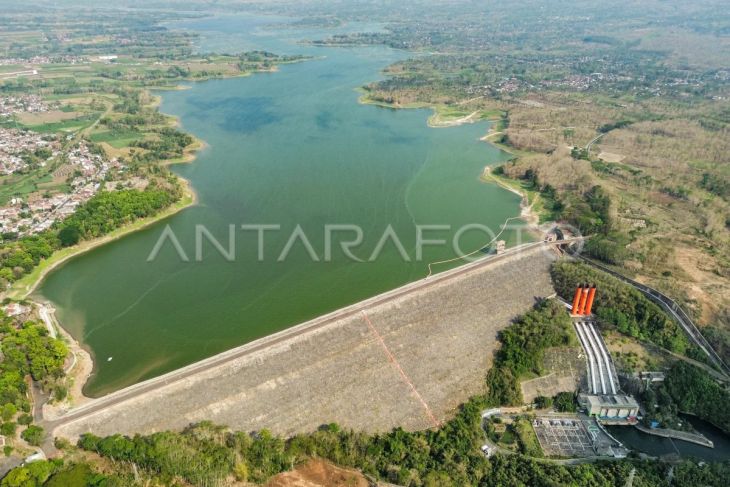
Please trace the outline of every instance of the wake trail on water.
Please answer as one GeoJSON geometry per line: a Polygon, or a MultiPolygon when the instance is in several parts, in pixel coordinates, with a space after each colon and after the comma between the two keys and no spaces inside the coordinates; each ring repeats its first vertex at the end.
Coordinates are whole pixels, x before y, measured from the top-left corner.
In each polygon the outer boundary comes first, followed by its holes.
{"type": "MultiPolygon", "coordinates": [[[[417,228],[417,223],[416,218],[410,206],[409,201],[409,196],[411,192],[413,185],[428,164],[430,160],[430,155],[425,158],[423,163],[416,172],[411,179],[405,189],[404,194],[404,202],[405,208],[411,220],[413,227],[417,228]]],[[[418,244],[414,244],[413,249],[411,250],[415,251],[418,244]]]]}
{"type": "Polygon", "coordinates": [[[432,276],[433,272],[432,266],[442,264],[458,261],[469,257],[479,252],[481,252],[488,246],[495,242],[502,234],[506,229],[509,222],[513,220],[522,219],[522,216],[513,217],[507,218],[501,226],[500,232],[488,242],[477,249],[467,254],[462,256],[458,256],[450,259],[440,261],[432,262],[428,264],[428,271],[427,278],[432,276]]]}
{"type": "Polygon", "coordinates": [[[83,339],[86,340],[96,332],[110,325],[127,314],[138,305],[161,284],[165,281],[175,276],[186,269],[180,269],[180,270],[159,279],[149,288],[144,292],[132,303],[122,311],[100,325],[93,328],[83,335],[83,339]]]}

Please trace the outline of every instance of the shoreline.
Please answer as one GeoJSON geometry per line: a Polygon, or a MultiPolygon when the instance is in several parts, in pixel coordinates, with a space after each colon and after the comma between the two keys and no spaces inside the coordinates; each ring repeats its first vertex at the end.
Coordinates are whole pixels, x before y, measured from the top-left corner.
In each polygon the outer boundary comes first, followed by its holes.
{"type": "MultiPolygon", "coordinates": [[[[183,198],[158,214],[132,223],[101,237],[61,250],[42,263],[27,277],[30,282],[24,285],[25,289],[13,289],[26,279],[21,279],[8,291],[7,296],[17,299],[27,299],[33,293],[49,274],[77,256],[165,219],[197,203],[197,195],[188,180],[176,175],[183,188],[183,198]],[[62,254],[67,249],[68,253],[62,254]]],[[[63,327],[55,315],[55,309],[51,308],[51,318],[66,342],[74,358],[74,363],[68,368],[69,373],[77,365],[78,377],[72,376],[67,398],[58,405],[45,404],[49,417],[56,417],[69,408],[77,407],[93,399],[83,394],[83,388],[96,366],[91,353],[63,327]]],[[[477,110],[465,116],[450,120],[442,119],[437,106],[422,104],[399,107],[366,100],[364,95],[357,102],[395,109],[406,108],[430,108],[434,111],[427,121],[429,128],[446,128],[490,119],[481,118],[481,112],[477,110]]],[[[192,163],[197,157],[198,152],[208,147],[207,143],[193,134],[188,133],[193,139],[193,143],[185,149],[181,157],[159,162],[164,166],[192,163]]],[[[499,185],[522,197],[520,214],[514,217],[524,220],[533,231],[537,230],[538,216],[534,214],[528,196],[492,178],[499,185]]],[[[152,98],[150,105],[159,110],[163,98],[153,93],[154,88],[148,90],[152,98]]],[[[170,126],[177,128],[181,126],[180,118],[160,112],[170,120],[170,126]]],[[[489,166],[485,166],[481,179],[486,182],[484,175],[489,174],[489,166]]],[[[167,89],[189,89],[189,86],[178,85],[167,89]]],[[[46,305],[30,299],[38,307],[46,305]]],[[[486,137],[479,139],[487,142],[486,137]]]]}
{"type": "MultiPolygon", "coordinates": [[[[469,123],[476,123],[484,121],[496,123],[499,119],[492,116],[485,116],[482,110],[475,110],[465,115],[453,117],[444,114],[441,110],[446,109],[448,105],[431,104],[423,102],[415,102],[403,105],[384,102],[371,99],[365,89],[361,88],[354,90],[362,95],[358,99],[358,103],[362,105],[369,105],[393,110],[410,109],[428,109],[432,110],[432,114],[427,118],[427,126],[431,128],[446,128],[458,126],[469,123]]],[[[480,139],[486,142],[486,136],[480,139]]]]}
{"type": "MultiPolygon", "coordinates": [[[[489,117],[484,117],[480,110],[474,111],[470,114],[452,119],[443,119],[438,105],[417,102],[404,105],[391,104],[370,99],[365,89],[359,88],[355,90],[362,94],[358,99],[358,104],[376,106],[393,110],[408,109],[423,109],[428,108],[434,111],[427,121],[427,125],[431,128],[445,128],[483,121],[498,123],[500,119],[489,117]]],[[[535,201],[530,202],[529,194],[506,183],[491,173],[491,165],[486,165],[479,179],[485,182],[491,182],[521,197],[520,210],[520,216],[534,231],[539,228],[540,216],[533,208],[535,201]]],[[[501,131],[495,131],[492,125],[487,133],[479,139],[515,157],[518,155],[503,144],[493,142],[490,138],[495,135],[501,134],[501,131]]]]}
{"type": "Polygon", "coordinates": [[[434,112],[427,121],[428,126],[432,128],[446,128],[463,125],[469,123],[474,123],[482,121],[479,109],[467,115],[453,119],[444,119],[442,115],[435,109],[434,112]]]}
{"type": "Polygon", "coordinates": [[[290,339],[298,339],[311,333],[318,334],[345,319],[349,319],[366,309],[385,304],[420,290],[437,288],[452,280],[477,273],[482,269],[487,268],[527,256],[544,252],[549,245],[541,241],[523,244],[509,249],[503,254],[486,256],[429,277],[424,277],[349,305],[334,310],[311,319],[184,366],[161,375],[134,384],[96,398],[55,418],[46,418],[48,430],[53,431],[60,427],[72,425],[87,415],[92,415],[111,406],[134,399],[149,392],[175,387],[190,377],[225,364],[233,360],[266,350],[277,350],[280,344],[290,339]]]}
{"type": "MultiPolygon", "coordinates": [[[[370,99],[366,90],[361,87],[354,90],[362,94],[358,99],[358,103],[364,105],[370,105],[393,110],[408,109],[431,109],[433,113],[427,120],[427,126],[431,128],[446,128],[458,126],[468,123],[476,123],[482,121],[490,122],[495,125],[500,119],[492,117],[487,117],[479,110],[474,111],[467,115],[451,119],[443,119],[439,109],[439,105],[417,102],[404,105],[391,104],[370,99]]],[[[540,216],[533,207],[536,200],[530,201],[529,194],[509,185],[495,176],[491,172],[491,165],[486,165],[480,177],[483,182],[495,184],[521,197],[519,215],[506,219],[505,224],[514,219],[522,219],[527,225],[529,231],[539,240],[542,236],[539,230],[540,216]]],[[[500,144],[491,141],[490,137],[499,133],[494,130],[494,126],[491,126],[487,134],[479,138],[480,141],[488,143],[509,154],[516,156],[514,152],[508,150],[500,144]]],[[[431,265],[442,263],[440,262],[429,263],[429,275],[431,275],[431,265]]]]}
{"type": "Polygon", "coordinates": [[[30,299],[29,297],[45,279],[49,273],[58,268],[70,260],[87,252],[163,220],[197,203],[198,199],[188,180],[177,175],[183,189],[183,196],[179,200],[155,215],[137,220],[127,225],[121,227],[103,236],[82,242],[73,246],[59,250],[42,262],[29,274],[14,283],[4,295],[9,298],[16,300],[30,299]]]}
{"type": "MultiPolygon", "coordinates": [[[[85,404],[94,399],[84,394],[83,389],[96,368],[93,354],[62,325],[56,315],[56,310],[48,303],[30,297],[51,272],[55,271],[70,261],[92,250],[120,239],[164,220],[198,203],[198,196],[189,180],[175,174],[182,191],[181,198],[155,215],[140,219],[118,228],[106,235],[59,250],[42,262],[29,274],[17,281],[4,293],[7,298],[18,300],[26,300],[39,310],[44,310],[51,324],[67,345],[72,358],[72,364],[65,370],[68,390],[67,396],[63,401],[52,404],[47,402],[42,405],[43,418],[55,418],[61,416],[70,410],[85,404]]],[[[182,157],[159,162],[163,166],[191,163],[195,160],[199,151],[208,147],[206,142],[189,133],[194,142],[184,149],[182,157]]],[[[179,127],[179,118],[164,114],[170,118],[170,126],[179,127]]],[[[155,96],[152,105],[159,109],[161,97],[155,96]]]]}
{"type": "Polygon", "coordinates": [[[5,294],[12,299],[25,299],[38,309],[45,309],[50,320],[58,333],[66,344],[73,359],[72,364],[65,370],[68,389],[67,397],[59,403],[44,403],[42,407],[44,419],[59,417],[69,410],[80,406],[94,399],[84,394],[83,389],[96,368],[93,354],[62,325],[56,315],[56,310],[47,302],[43,302],[30,296],[50,273],[89,251],[107,244],[173,216],[183,210],[197,204],[198,199],[197,195],[187,179],[177,176],[184,192],[181,199],[156,215],[135,221],[104,236],[59,251],[44,262],[46,266],[39,265],[36,269],[40,271],[36,277],[34,272],[25,277],[34,277],[32,283],[25,286],[26,290],[14,290],[22,296],[13,296],[13,287],[5,294]],[[64,250],[70,251],[61,255],[64,250]]]}
{"type": "Polygon", "coordinates": [[[529,201],[529,194],[507,184],[492,174],[491,170],[491,166],[485,166],[481,179],[486,182],[491,182],[521,197],[520,208],[520,217],[525,220],[529,227],[533,229],[537,229],[539,225],[540,217],[533,209],[534,203],[529,201]]]}
{"type": "MultiPolygon", "coordinates": [[[[67,372],[71,372],[75,367],[78,372],[70,377],[71,382],[66,399],[58,405],[43,404],[43,408],[48,410],[49,417],[63,412],[64,404],[67,408],[81,405],[93,399],[84,395],[83,388],[96,367],[92,353],[83,347],[82,342],[73,337],[62,325],[55,314],[55,308],[30,297],[50,273],[58,269],[73,259],[85,253],[155,224],[197,204],[198,196],[189,180],[175,174],[176,179],[180,183],[183,194],[179,200],[155,215],[132,222],[101,237],[82,242],[74,246],[59,250],[42,262],[29,274],[17,281],[4,293],[5,297],[16,300],[26,300],[39,309],[45,309],[51,321],[69,347],[73,361],[67,372]]],[[[181,157],[160,161],[158,165],[167,166],[179,164],[188,164],[194,162],[199,152],[207,148],[209,144],[191,133],[186,132],[194,141],[184,149],[181,157]]],[[[167,118],[170,127],[177,128],[181,126],[180,118],[160,111],[162,97],[153,92],[158,88],[148,87],[144,89],[152,99],[149,105],[167,118]]],[[[190,86],[178,84],[174,86],[160,88],[164,90],[188,90],[190,86]]],[[[260,72],[246,72],[234,77],[246,77],[260,72]]],[[[278,71],[278,66],[272,68],[261,73],[272,73],[278,71]]],[[[307,60],[307,59],[292,61],[286,64],[307,60]]]]}
{"type": "MultiPolygon", "coordinates": [[[[183,194],[179,200],[155,215],[134,221],[115,230],[106,235],[90,240],[81,242],[73,246],[58,250],[47,259],[39,263],[32,272],[18,280],[3,294],[7,297],[16,300],[27,299],[32,294],[49,274],[70,260],[82,254],[163,220],[187,208],[197,204],[199,198],[188,180],[176,174],[175,177],[181,186],[183,194]]],[[[183,150],[183,155],[179,158],[160,161],[160,166],[170,166],[176,164],[190,163],[194,161],[198,152],[208,147],[207,143],[192,134],[188,134],[193,138],[193,142],[183,150]]],[[[148,105],[167,117],[170,127],[176,128],[180,126],[179,117],[165,114],[159,110],[162,101],[162,97],[153,93],[156,88],[146,88],[145,91],[151,96],[152,100],[148,105]]],[[[186,89],[190,88],[183,85],[177,85],[168,89],[186,89]]],[[[61,329],[60,322],[56,321],[61,329]]]]}
{"type": "Polygon", "coordinates": [[[40,310],[44,308],[54,327],[67,346],[72,359],[71,364],[63,371],[66,375],[67,394],[64,400],[52,404],[48,402],[44,403],[41,408],[44,421],[45,420],[58,418],[74,408],[80,407],[94,399],[83,394],[83,388],[93,372],[94,362],[91,352],[85,349],[68,331],[63,328],[55,315],[55,309],[50,304],[42,303],[34,303],[40,310]]]}
{"type": "MultiPolygon", "coordinates": [[[[89,251],[117,240],[171,217],[185,209],[194,206],[198,201],[197,194],[188,180],[176,174],[184,194],[179,200],[155,215],[135,221],[103,236],[60,250],[38,266],[27,278],[32,278],[32,283],[25,285],[25,289],[14,289],[15,285],[7,291],[6,296],[12,299],[26,300],[39,310],[44,309],[56,330],[67,345],[73,360],[72,364],[65,370],[68,389],[67,397],[59,403],[51,404],[47,402],[42,405],[43,419],[53,419],[94,399],[84,394],[83,389],[96,368],[93,353],[85,348],[81,341],[76,339],[61,323],[56,314],[56,310],[48,303],[30,297],[50,273],[89,251]]],[[[196,151],[208,146],[203,140],[194,137],[198,143],[186,150],[185,161],[170,160],[160,164],[167,165],[192,162],[196,157],[196,151]]],[[[22,283],[23,278],[14,284],[22,283]]]]}

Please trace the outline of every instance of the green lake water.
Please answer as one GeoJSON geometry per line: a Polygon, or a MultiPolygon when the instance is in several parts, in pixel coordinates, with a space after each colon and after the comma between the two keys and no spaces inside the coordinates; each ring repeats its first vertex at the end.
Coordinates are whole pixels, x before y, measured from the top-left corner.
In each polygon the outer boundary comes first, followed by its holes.
{"type": "MultiPolygon", "coordinates": [[[[519,196],[478,179],[485,165],[506,161],[506,154],[479,139],[488,129],[487,122],[440,130],[426,127],[429,110],[393,110],[358,104],[356,88],[380,77],[380,70],[407,54],[384,48],[320,49],[295,43],[297,39],[323,37],[332,33],[264,28],[272,20],[244,16],[202,20],[179,25],[203,33],[201,50],[222,52],[264,48],[281,54],[304,53],[324,58],[280,67],[280,72],[241,78],[191,83],[188,90],[163,93],[162,111],[180,117],[182,128],[208,142],[193,164],[174,166],[174,171],[189,180],[199,197],[199,204],[155,225],[80,256],[49,275],[36,294],[56,305],[61,323],[94,354],[96,368],[84,392],[95,397],[160,374],[427,275],[427,262],[453,257],[451,246],[425,247],[423,261],[415,262],[415,224],[451,225],[454,230],[429,232],[427,238],[449,237],[462,225],[477,223],[497,230],[506,219],[519,214],[519,196]],[[353,262],[339,251],[338,239],[350,239],[352,234],[335,235],[331,262],[314,262],[299,241],[283,262],[276,261],[295,227],[299,224],[322,260],[325,224],[354,224],[363,228],[364,242],[352,252],[366,260],[389,224],[394,229],[412,260],[406,263],[391,242],[374,262],[353,262]],[[266,232],[264,261],[258,262],[256,233],[235,230],[235,259],[229,262],[206,243],[200,262],[195,259],[195,226],[201,224],[227,247],[230,224],[279,224],[282,230],[266,232]],[[162,232],[169,224],[190,260],[183,262],[171,245],[165,245],[153,262],[146,261],[162,232]]],[[[481,232],[466,232],[461,241],[464,250],[477,249],[489,239],[481,232]]],[[[514,244],[516,234],[506,231],[502,238],[514,244]]]]}
{"type": "Polygon", "coordinates": [[[714,462],[730,460],[730,437],[713,425],[697,418],[686,415],[680,415],[684,420],[689,422],[695,430],[713,442],[715,448],[710,448],[689,442],[652,435],[642,432],[631,426],[611,426],[607,427],[611,434],[628,448],[657,457],[663,457],[669,455],[675,455],[686,458],[691,458],[714,462]]]}

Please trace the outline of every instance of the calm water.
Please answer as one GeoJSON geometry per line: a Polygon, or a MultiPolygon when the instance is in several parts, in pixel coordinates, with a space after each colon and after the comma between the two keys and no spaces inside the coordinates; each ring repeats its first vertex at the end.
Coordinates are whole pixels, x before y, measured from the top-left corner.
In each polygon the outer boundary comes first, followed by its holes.
{"type": "MultiPolygon", "coordinates": [[[[236,17],[192,22],[184,26],[204,33],[201,50],[218,52],[257,49],[324,56],[316,60],[282,67],[278,73],[190,84],[190,90],[163,93],[162,111],[180,117],[183,128],[209,143],[193,164],[174,167],[176,172],[190,180],[199,196],[199,204],[165,221],[79,257],[49,276],[38,292],[56,305],[61,323],[93,352],[97,368],[85,392],[97,396],[193,362],[426,275],[426,262],[404,262],[395,246],[389,243],[375,262],[352,262],[339,251],[338,239],[350,240],[354,234],[335,235],[331,262],[313,262],[299,241],[285,261],[276,262],[293,229],[300,224],[320,259],[324,256],[324,224],[358,224],[364,231],[364,242],[352,252],[366,260],[389,224],[414,260],[415,224],[484,224],[495,229],[509,217],[519,214],[518,196],[478,180],[484,166],[506,160],[506,154],[477,139],[489,129],[486,123],[443,129],[427,128],[428,110],[391,110],[358,104],[355,88],[380,77],[379,70],[405,54],[384,48],[320,49],[296,44],[297,39],[322,37],[331,33],[263,29],[272,19],[236,17]],[[203,224],[227,247],[229,224],[280,224],[281,231],[266,232],[264,262],[257,262],[257,240],[254,232],[235,231],[236,261],[227,261],[206,244],[200,263],[194,260],[195,224],[203,224]],[[170,244],[164,247],[155,261],[146,260],[166,225],[174,231],[191,262],[182,262],[170,244]]],[[[481,233],[469,232],[462,238],[463,249],[477,249],[489,239],[481,233]]],[[[450,248],[426,247],[424,261],[433,261],[454,256],[450,248]]],[[[447,231],[429,233],[428,238],[451,237],[447,231]]],[[[502,237],[514,242],[515,235],[507,233],[502,237]]]]}
{"type": "Polygon", "coordinates": [[[730,438],[714,426],[697,418],[683,415],[683,419],[690,422],[695,429],[714,442],[714,448],[709,448],[689,442],[665,438],[644,433],[633,427],[625,426],[618,426],[608,427],[611,434],[628,447],[653,456],[659,456],[673,454],[677,454],[683,457],[701,459],[707,461],[721,461],[730,460],[730,438]]]}

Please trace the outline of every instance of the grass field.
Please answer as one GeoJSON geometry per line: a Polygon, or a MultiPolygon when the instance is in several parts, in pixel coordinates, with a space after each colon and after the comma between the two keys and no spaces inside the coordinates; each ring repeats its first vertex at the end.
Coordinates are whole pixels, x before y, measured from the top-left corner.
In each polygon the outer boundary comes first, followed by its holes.
{"type": "Polygon", "coordinates": [[[513,428],[517,436],[523,454],[533,457],[542,457],[543,453],[536,434],[529,419],[520,419],[513,423],[513,428]]]}
{"type": "Polygon", "coordinates": [[[121,149],[130,145],[131,143],[144,137],[144,134],[137,131],[129,130],[102,130],[93,132],[89,137],[91,141],[99,143],[100,142],[104,142],[117,149],[121,149]]]}
{"type": "Polygon", "coordinates": [[[46,167],[44,169],[23,175],[13,175],[0,179],[0,205],[5,205],[12,197],[19,197],[23,198],[29,194],[37,191],[42,184],[51,182],[54,180],[46,167]]]}
{"type": "Polygon", "coordinates": [[[99,113],[84,115],[84,116],[62,121],[45,123],[34,125],[26,125],[26,127],[34,131],[43,133],[64,132],[74,132],[85,129],[94,123],[98,119],[99,113]]]}

